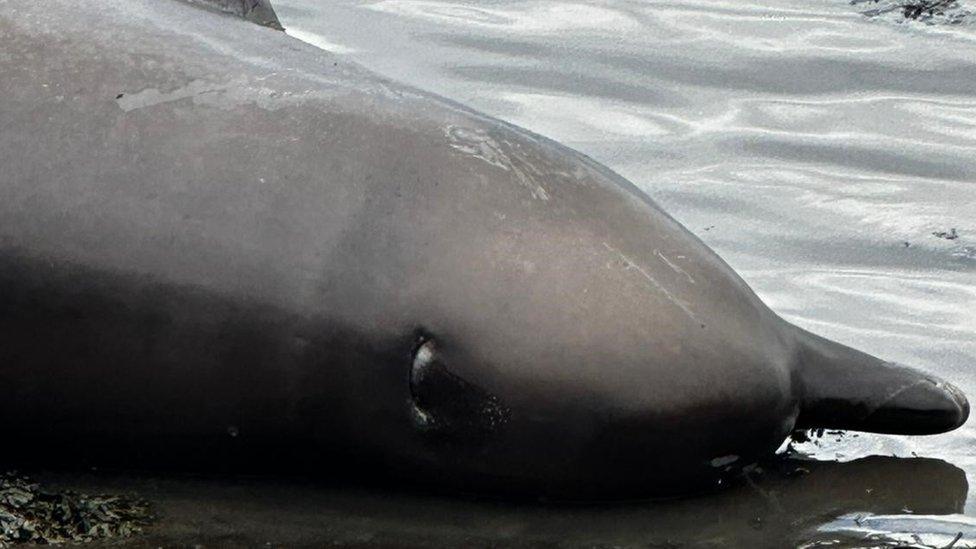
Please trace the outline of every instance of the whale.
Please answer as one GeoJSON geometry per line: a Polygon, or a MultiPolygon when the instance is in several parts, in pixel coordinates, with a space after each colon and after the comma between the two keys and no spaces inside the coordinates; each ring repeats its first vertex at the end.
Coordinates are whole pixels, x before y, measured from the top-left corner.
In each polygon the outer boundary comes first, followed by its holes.
{"type": "Polygon", "coordinates": [[[716,488],[771,454],[796,430],[821,428],[918,435],[946,432],[966,422],[970,406],[960,390],[930,373],[880,359],[798,328],[772,311],[720,257],[630,182],[579,152],[436,95],[388,80],[350,61],[287,36],[265,1],[171,0],[2,0],[0,8],[0,406],[5,461],[43,459],[64,464],[179,467],[220,472],[232,463],[267,472],[363,473],[439,489],[580,499],[662,496],[716,488]]]}

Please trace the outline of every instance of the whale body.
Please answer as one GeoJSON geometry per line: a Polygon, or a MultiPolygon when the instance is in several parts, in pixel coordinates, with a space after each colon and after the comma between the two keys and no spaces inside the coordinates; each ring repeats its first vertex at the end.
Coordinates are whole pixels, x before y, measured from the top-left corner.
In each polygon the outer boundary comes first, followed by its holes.
{"type": "Polygon", "coordinates": [[[266,26],[174,0],[2,0],[0,4],[0,411],[6,457],[31,452],[68,460],[115,458],[129,466],[178,461],[203,468],[242,458],[267,469],[286,470],[297,461],[322,469],[370,467],[417,482],[469,491],[544,494],[575,498],[670,494],[708,487],[776,450],[793,430],[816,427],[927,435],[956,428],[968,418],[968,402],[955,387],[926,373],[895,365],[794,327],[771,311],[719,257],[629,182],[580,153],[447,100],[391,81],[266,26]]]}

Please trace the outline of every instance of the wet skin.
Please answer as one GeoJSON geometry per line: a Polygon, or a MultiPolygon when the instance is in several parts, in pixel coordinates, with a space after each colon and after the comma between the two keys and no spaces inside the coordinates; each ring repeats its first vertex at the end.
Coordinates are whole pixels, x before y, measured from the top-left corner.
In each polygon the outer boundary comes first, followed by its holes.
{"type": "Polygon", "coordinates": [[[771,312],[724,262],[630,183],[575,151],[437,97],[390,82],[272,30],[170,1],[107,1],[80,11],[74,1],[12,1],[0,13],[0,166],[0,383],[4,388],[0,414],[16,447],[45,455],[71,441],[79,453],[147,463],[177,459],[203,467],[239,459],[258,465],[343,460],[454,488],[588,498],[700,491],[770,452],[796,427],[828,427],[920,434],[952,430],[969,416],[965,396],[939,379],[887,363],[799,330],[771,312]]]}

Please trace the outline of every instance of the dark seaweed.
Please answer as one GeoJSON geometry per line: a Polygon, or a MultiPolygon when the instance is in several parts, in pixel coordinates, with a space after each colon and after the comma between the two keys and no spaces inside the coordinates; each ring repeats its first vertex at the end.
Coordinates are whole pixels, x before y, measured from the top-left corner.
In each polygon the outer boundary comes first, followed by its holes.
{"type": "Polygon", "coordinates": [[[86,542],[103,539],[128,537],[138,533],[151,522],[151,517],[148,504],[141,500],[109,495],[97,495],[93,496],[66,491],[54,491],[43,488],[28,478],[14,473],[0,474],[0,548],[19,543],[42,544],[56,544],[86,542]]]}
{"type": "Polygon", "coordinates": [[[862,12],[867,16],[875,17],[898,12],[904,20],[916,20],[930,23],[961,24],[971,13],[957,0],[851,0],[851,5],[871,4],[879,6],[862,12]]]}
{"type": "Polygon", "coordinates": [[[959,238],[959,235],[956,228],[952,228],[948,231],[938,231],[931,233],[936,237],[948,240],[955,240],[959,238]]]}

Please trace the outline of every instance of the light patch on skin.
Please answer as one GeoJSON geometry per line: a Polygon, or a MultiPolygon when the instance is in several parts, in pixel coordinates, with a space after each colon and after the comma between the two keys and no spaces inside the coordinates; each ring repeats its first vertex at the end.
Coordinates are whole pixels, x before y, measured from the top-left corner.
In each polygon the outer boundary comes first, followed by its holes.
{"type": "Polygon", "coordinates": [[[730,465],[734,463],[739,460],[739,456],[735,455],[728,455],[714,458],[709,462],[712,467],[719,468],[725,467],[730,465]]]}
{"type": "MultiPolygon", "coordinates": [[[[424,343],[417,349],[411,370],[411,383],[416,384],[421,382],[427,370],[433,362],[435,358],[435,343],[431,340],[424,343]]],[[[410,401],[411,414],[415,425],[419,430],[426,430],[433,427],[434,419],[428,412],[419,406],[416,400],[412,398],[410,401]]]]}
{"type": "Polygon", "coordinates": [[[147,89],[131,94],[127,93],[116,99],[117,103],[122,110],[127,112],[194,97],[204,94],[222,92],[230,87],[231,83],[221,84],[208,83],[202,80],[194,80],[185,86],[169,92],[162,92],[154,88],[147,89]]]}
{"type": "Polygon", "coordinates": [[[655,254],[673,270],[678,273],[682,274],[688,279],[690,283],[695,284],[695,280],[685,271],[677,265],[669,260],[666,256],[659,251],[655,249],[655,254]]]}
{"type": "MultiPolygon", "coordinates": [[[[302,100],[322,93],[309,90],[298,94],[288,91],[282,91],[256,84],[246,79],[237,79],[224,83],[214,83],[201,80],[195,80],[180,88],[167,92],[162,92],[154,87],[134,93],[123,93],[115,100],[119,107],[127,113],[137,110],[189,99],[195,104],[211,106],[223,109],[227,109],[246,104],[254,104],[266,110],[274,110],[285,106],[292,102],[286,100],[302,100]]],[[[268,77],[255,79],[260,82],[268,77]]]]}
{"type": "Polygon", "coordinates": [[[415,359],[415,364],[422,365],[426,365],[433,361],[434,353],[433,342],[430,341],[423,344],[417,351],[415,359]]]}
{"type": "Polygon", "coordinates": [[[634,269],[645,279],[649,282],[651,286],[660,292],[670,301],[678,307],[693,320],[697,323],[702,324],[700,321],[685,303],[681,300],[672,295],[670,291],[659,282],[647,271],[630,258],[604,241],[603,246],[608,250],[616,255],[621,260],[625,263],[627,269],[634,269]]]}
{"type": "Polygon", "coordinates": [[[410,401],[412,414],[415,425],[418,429],[425,430],[431,427],[433,423],[433,420],[429,414],[418,406],[412,401],[410,401]]]}
{"type": "MultiPolygon", "coordinates": [[[[503,170],[512,172],[523,186],[527,188],[535,199],[546,201],[550,200],[550,194],[532,175],[527,174],[525,170],[516,166],[500,145],[485,132],[477,129],[462,128],[457,126],[449,126],[444,129],[450,147],[467,155],[477,158],[503,170]]],[[[531,168],[531,163],[524,163],[526,167],[531,168]]],[[[542,175],[536,172],[536,176],[542,175]]]]}

